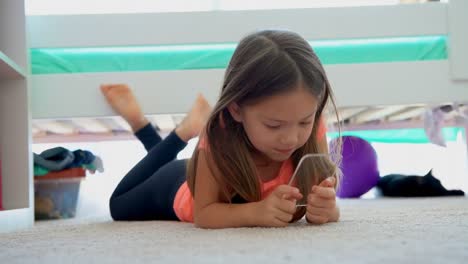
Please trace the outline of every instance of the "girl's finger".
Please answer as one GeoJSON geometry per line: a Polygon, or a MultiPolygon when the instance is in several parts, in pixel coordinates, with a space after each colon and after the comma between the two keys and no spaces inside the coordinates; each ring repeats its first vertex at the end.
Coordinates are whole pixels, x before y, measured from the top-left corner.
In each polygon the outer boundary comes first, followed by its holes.
{"type": "Polygon", "coordinates": [[[336,197],[336,193],[334,188],[327,187],[313,186],[312,191],[313,193],[318,195],[323,198],[330,199],[335,199],[336,197]]]}
{"type": "Polygon", "coordinates": [[[295,199],[297,200],[302,198],[302,194],[300,192],[298,188],[286,185],[280,185],[274,190],[272,194],[282,199],[295,199]]]}
{"type": "Polygon", "coordinates": [[[328,222],[328,219],[326,217],[322,216],[314,215],[307,213],[306,216],[306,218],[309,223],[316,224],[324,224],[328,222]]]}
{"type": "Polygon", "coordinates": [[[288,222],[285,222],[280,220],[276,218],[275,218],[272,225],[269,227],[286,227],[288,224],[288,222]]]}
{"type": "Polygon", "coordinates": [[[334,187],[336,180],[334,177],[329,177],[327,178],[320,183],[319,186],[324,187],[334,187]]]}
{"type": "Polygon", "coordinates": [[[324,208],[334,208],[336,205],[336,200],[334,199],[326,199],[321,197],[317,195],[312,194],[308,196],[307,203],[315,207],[324,208]]]}
{"type": "Polygon", "coordinates": [[[293,214],[296,212],[296,201],[286,200],[281,200],[277,206],[278,209],[284,212],[284,213],[293,214]]]}
{"type": "Polygon", "coordinates": [[[307,212],[312,215],[318,215],[328,217],[330,214],[330,209],[325,208],[313,207],[315,206],[308,205],[307,208],[307,212]]]}
{"type": "Polygon", "coordinates": [[[288,223],[292,220],[293,216],[294,215],[285,212],[281,210],[277,210],[276,215],[275,213],[275,218],[283,222],[288,223]]]}

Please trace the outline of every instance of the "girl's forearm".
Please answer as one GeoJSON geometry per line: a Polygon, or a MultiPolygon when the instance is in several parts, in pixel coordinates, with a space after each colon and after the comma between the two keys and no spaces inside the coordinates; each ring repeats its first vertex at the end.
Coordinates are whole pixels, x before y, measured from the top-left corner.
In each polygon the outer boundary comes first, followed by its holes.
{"type": "Polygon", "coordinates": [[[236,204],[220,203],[214,203],[200,209],[195,213],[194,218],[194,222],[196,226],[203,228],[216,229],[220,228],[241,227],[246,227],[257,226],[256,221],[255,203],[236,204]]]}

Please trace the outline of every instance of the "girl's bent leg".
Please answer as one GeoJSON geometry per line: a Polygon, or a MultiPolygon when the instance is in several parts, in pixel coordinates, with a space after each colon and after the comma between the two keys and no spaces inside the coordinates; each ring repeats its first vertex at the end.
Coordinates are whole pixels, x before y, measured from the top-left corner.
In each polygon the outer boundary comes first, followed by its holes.
{"type": "Polygon", "coordinates": [[[162,167],[145,181],[129,191],[119,196],[112,197],[110,201],[110,209],[111,215],[114,220],[122,220],[126,221],[137,220],[178,220],[173,208],[173,204],[175,196],[179,188],[186,181],[186,160],[173,160],[162,167]]]}

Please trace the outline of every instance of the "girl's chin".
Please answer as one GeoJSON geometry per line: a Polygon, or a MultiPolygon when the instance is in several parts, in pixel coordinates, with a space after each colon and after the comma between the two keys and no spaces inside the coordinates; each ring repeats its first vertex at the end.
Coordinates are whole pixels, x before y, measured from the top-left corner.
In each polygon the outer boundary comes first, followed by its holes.
{"type": "Polygon", "coordinates": [[[282,162],[290,158],[291,157],[291,153],[276,153],[273,155],[268,155],[269,158],[274,161],[278,162],[282,162]]]}

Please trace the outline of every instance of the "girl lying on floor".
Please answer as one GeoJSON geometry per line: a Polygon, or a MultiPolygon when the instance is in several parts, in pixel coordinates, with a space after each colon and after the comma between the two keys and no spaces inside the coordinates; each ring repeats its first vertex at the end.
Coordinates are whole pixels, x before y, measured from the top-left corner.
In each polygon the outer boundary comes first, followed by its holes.
{"type": "Polygon", "coordinates": [[[110,198],[110,211],[114,220],[174,220],[192,222],[203,228],[220,228],[254,226],[283,227],[305,216],[309,223],[320,224],[337,221],[340,214],[336,202],[335,189],[337,185],[337,175],[329,177],[317,171],[311,174],[296,177],[292,186],[288,183],[301,157],[309,153],[328,153],[324,122],[321,117],[326,103],[331,102],[336,109],[330,85],[320,61],[308,43],[298,34],[287,31],[268,30],[250,34],[240,41],[226,70],[219,100],[212,109],[202,95],[197,98],[191,110],[179,126],[165,138],[161,138],[144,116],[134,96],[128,86],[121,84],[102,85],[101,90],[112,108],[130,124],[136,136],[148,151],[147,155],[127,173],[118,185],[110,198]],[[186,145],[188,140],[200,134],[200,140],[190,160],[175,160],[177,155],[186,145]],[[307,204],[303,208],[296,204],[307,204]]]}

